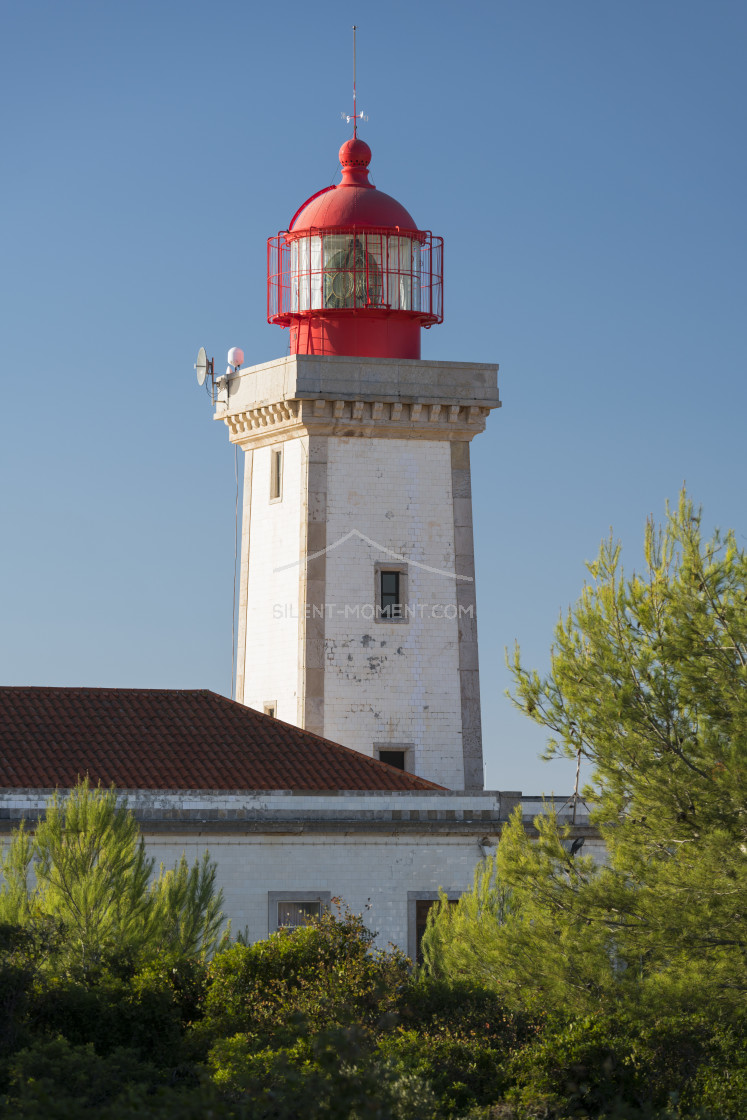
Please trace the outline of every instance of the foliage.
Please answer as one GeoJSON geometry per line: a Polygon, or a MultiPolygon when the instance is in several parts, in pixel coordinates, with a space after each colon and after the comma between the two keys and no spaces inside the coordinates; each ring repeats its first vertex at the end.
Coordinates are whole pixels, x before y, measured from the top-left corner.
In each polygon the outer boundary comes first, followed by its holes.
{"type": "Polygon", "coordinates": [[[294,1120],[299,1116],[326,1118],[330,1120],[365,1120],[426,1120],[434,1114],[435,1100],[428,1086],[410,1072],[403,1072],[390,1063],[370,1053],[365,1032],[352,1027],[336,1028],[317,1033],[313,1038],[300,1038],[290,1047],[258,1049],[251,1035],[239,1035],[216,1044],[210,1056],[210,1065],[215,1083],[251,1105],[252,1120],[294,1120]]]}
{"type": "Polygon", "coordinates": [[[154,861],[148,858],[134,816],[118,802],[115,790],[93,789],[85,779],[64,799],[57,793],[52,797],[32,839],[23,826],[16,830],[0,864],[0,921],[20,926],[36,939],[57,932],[57,950],[64,946],[65,963],[83,978],[106,966],[129,970],[149,954],[158,953],[177,959],[211,951],[217,946],[222,922],[222,892],[215,890],[216,868],[207,855],[190,869],[183,856],[175,870],[164,871],[152,882],[154,861]]]}
{"type": "Polygon", "coordinates": [[[16,961],[7,953],[0,955],[0,1057],[13,1052],[26,1037],[25,1022],[28,1005],[28,994],[33,978],[33,972],[16,961]]]}
{"type": "Polygon", "coordinates": [[[52,1118],[71,1115],[70,1107],[77,1107],[83,1116],[92,1109],[97,1111],[121,1094],[124,1086],[134,1083],[152,1088],[164,1079],[153,1066],[143,1063],[131,1050],[117,1049],[106,1057],[97,1056],[91,1043],[81,1046],[72,1045],[63,1037],[37,1044],[18,1053],[11,1062],[8,1102],[18,1117],[44,1115],[52,1118]]]}
{"type": "Polygon", "coordinates": [[[552,816],[536,819],[537,837],[529,840],[518,808],[503,831],[496,855],[482,862],[476,870],[473,886],[453,907],[444,899],[432,910],[423,940],[424,965],[433,975],[476,982],[495,990],[509,1007],[536,1012],[549,1006],[584,1014],[605,1001],[622,982],[613,956],[614,946],[605,926],[589,923],[586,912],[572,910],[565,899],[570,895],[576,901],[583,885],[597,875],[590,858],[570,857],[561,830],[552,816]]]}
{"type": "Polygon", "coordinates": [[[383,952],[372,949],[373,936],[360,917],[345,911],[339,918],[329,912],[302,928],[280,930],[268,939],[251,945],[236,944],[211,962],[203,1028],[206,1033],[229,1035],[244,1031],[266,1038],[295,1038],[301,1031],[311,1034],[333,1027],[355,1024],[371,1027],[396,1010],[399,993],[408,976],[408,961],[399,951],[383,952]]]}
{"type": "Polygon", "coordinates": [[[714,1029],[707,1016],[671,1018],[644,1024],[623,1015],[527,1015],[507,1011],[502,997],[488,987],[409,974],[399,953],[372,953],[372,937],[359,918],[346,914],[272,936],[268,941],[221,951],[208,965],[187,958],[174,967],[164,955],[127,979],[102,972],[82,982],[36,963],[23,929],[15,938],[6,929],[0,960],[26,970],[19,982],[18,1029],[6,1055],[4,1085],[0,1085],[0,1111],[30,1120],[293,1120],[302,1115],[312,1120],[529,1120],[586,1116],[609,1120],[738,1120],[743,1114],[745,1076],[744,1023],[714,1029]]]}
{"type": "Polygon", "coordinates": [[[416,1075],[431,1087],[438,1101],[434,1116],[445,1118],[463,1116],[467,1108],[501,1098],[509,1083],[506,1070],[508,1057],[516,1046],[533,1036],[536,1026],[524,1017],[509,1013],[494,991],[468,983],[447,983],[429,978],[422,973],[414,977],[403,993],[400,1005],[400,1020],[378,1043],[378,1050],[402,1070],[416,1075]]]}
{"type": "Polygon", "coordinates": [[[519,707],[550,731],[549,753],[583,754],[593,765],[591,787],[584,792],[595,807],[593,819],[607,845],[608,865],[602,868],[568,853],[568,834],[551,813],[536,820],[538,839],[529,838],[517,816],[505,832],[494,862],[484,867],[471,895],[450,918],[443,907],[427,937],[428,966],[444,975],[475,976],[498,988],[513,1005],[544,1005],[581,1014],[623,1003],[655,1017],[662,1008],[694,1014],[705,1005],[727,1018],[742,1006],[747,985],[747,671],[747,556],[730,532],[703,543],[699,515],[684,494],[662,531],[649,523],[645,537],[646,574],[623,577],[619,545],[604,543],[578,605],[557,625],[549,677],[524,669],[517,650],[513,663],[519,707]]]}
{"type": "Polygon", "coordinates": [[[153,908],[153,927],[158,933],[160,951],[169,957],[178,960],[195,957],[201,954],[213,952],[217,947],[228,945],[230,937],[228,932],[221,934],[224,917],[221,908],[223,899],[222,890],[216,891],[215,884],[217,869],[206,850],[201,860],[189,867],[186,857],[182,855],[175,869],[166,871],[161,867],[159,877],[151,892],[153,908]]]}
{"type": "Polygon", "coordinates": [[[12,1115],[20,1120],[173,1120],[250,1120],[250,1115],[245,1109],[229,1106],[209,1083],[201,1084],[195,1080],[181,1085],[168,1071],[142,1061],[131,1050],[120,1048],[103,1057],[97,1054],[92,1044],[73,1046],[63,1037],[41,1041],[17,1054],[11,1064],[9,1091],[0,1101],[3,1114],[12,1115]]]}
{"type": "Polygon", "coordinates": [[[733,1074],[732,1061],[745,1070],[744,1045],[731,1030],[724,1034],[705,1016],[667,1016],[649,1024],[615,1013],[605,1015],[548,1018],[535,1039],[512,1054],[506,1071],[512,1084],[503,1099],[510,1116],[524,1117],[666,1117],[675,1120],[739,1120],[744,1114],[743,1080],[733,1074]]]}
{"type": "Polygon", "coordinates": [[[707,1113],[723,1120],[741,1120],[745,1113],[747,1102],[747,1048],[744,1043],[747,1036],[747,1015],[743,1015],[736,1023],[724,1025],[709,1023],[707,1059],[698,1065],[696,1074],[689,1084],[685,1098],[693,1109],[701,1108],[707,1113]]]}
{"type": "Polygon", "coordinates": [[[550,674],[545,680],[514,658],[517,703],[551,732],[550,753],[582,751],[594,768],[588,796],[609,857],[604,867],[571,852],[569,831],[548,811],[528,831],[518,812],[505,827],[496,854],[477,869],[473,887],[454,907],[445,898],[432,912],[424,940],[425,969],[413,973],[400,952],[379,952],[361,918],[343,911],[254,944],[217,944],[220,913],[212,864],[181,865],[155,879],[129,814],[117,807],[114,793],[80,787],[71,805],[55,801],[35,838],[19,830],[4,857],[0,911],[0,1112],[32,1120],[287,1120],[652,1120],[740,1120],[747,1112],[746,985],[747,809],[747,559],[730,534],[702,543],[699,516],[684,495],[662,533],[647,528],[645,576],[624,577],[616,545],[604,544],[579,603],[558,626],[550,674]]]}
{"type": "Polygon", "coordinates": [[[179,1007],[173,992],[163,979],[147,972],[135,975],[128,980],[110,976],[100,977],[95,986],[66,978],[39,977],[29,1000],[28,1020],[36,1036],[54,1037],[61,1033],[72,1045],[84,1045],[94,1041],[98,1055],[107,1055],[122,1047],[132,1050],[140,1060],[153,1061],[167,1066],[178,1060],[182,1030],[179,1007]]]}

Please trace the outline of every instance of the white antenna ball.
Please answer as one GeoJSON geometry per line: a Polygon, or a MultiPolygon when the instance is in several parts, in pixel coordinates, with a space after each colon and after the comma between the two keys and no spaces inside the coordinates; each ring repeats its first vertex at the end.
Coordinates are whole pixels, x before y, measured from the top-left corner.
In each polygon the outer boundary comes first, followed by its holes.
{"type": "Polygon", "coordinates": [[[237,347],[232,347],[228,352],[227,358],[229,365],[230,365],[236,368],[241,366],[244,360],[244,354],[243,350],[237,347]]]}

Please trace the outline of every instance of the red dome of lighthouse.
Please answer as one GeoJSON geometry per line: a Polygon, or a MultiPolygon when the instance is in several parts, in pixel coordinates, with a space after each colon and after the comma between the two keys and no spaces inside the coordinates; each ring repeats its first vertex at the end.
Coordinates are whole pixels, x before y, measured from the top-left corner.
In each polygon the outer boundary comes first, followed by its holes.
{"type": "Polygon", "coordinates": [[[342,169],[341,182],[314,195],[299,209],[289,225],[289,231],[296,232],[313,228],[327,228],[337,226],[367,226],[415,231],[418,227],[409,212],[395,199],[376,188],[369,180],[368,166],[371,160],[371,149],[365,141],[357,137],[345,142],[339,150],[339,159],[342,169]]]}
{"type": "Polygon", "coordinates": [[[405,358],[420,358],[420,329],[442,321],[442,240],[418,228],[410,213],[397,200],[377,189],[369,180],[370,147],[356,135],[340,147],[341,181],[314,194],[298,209],[287,229],[268,241],[268,321],[290,328],[292,353],[405,358]]]}

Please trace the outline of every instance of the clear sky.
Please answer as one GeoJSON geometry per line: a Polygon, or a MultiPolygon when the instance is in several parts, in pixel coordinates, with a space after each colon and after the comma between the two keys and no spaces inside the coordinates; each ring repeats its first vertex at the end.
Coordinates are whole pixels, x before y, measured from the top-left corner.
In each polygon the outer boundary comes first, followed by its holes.
{"type": "Polygon", "coordinates": [[[222,365],[229,345],[242,346],[249,365],[286,353],[287,334],[265,322],[265,245],[310,194],[338,178],[336,152],[350,131],[339,115],[350,103],[352,22],[358,24],[358,101],[371,118],[360,132],[373,148],[372,179],[445,240],[446,320],[424,335],[424,358],[499,362],[503,406],[472,446],[486,778],[490,788],[569,792],[573,763],[539,764],[543,735],[510,706],[503,650],[518,638],[528,663],[544,669],[557,615],[578,597],[589,561],[612,525],[631,567],[640,561],[644,519],[675,498],[684,479],[712,524],[747,533],[744,468],[745,390],[747,4],[742,0],[495,0],[491,3],[264,3],[192,0],[7,0],[0,4],[2,143],[0,314],[2,350],[0,680],[5,683],[230,689],[235,492],[233,450],[193,377],[200,344],[222,365]]]}

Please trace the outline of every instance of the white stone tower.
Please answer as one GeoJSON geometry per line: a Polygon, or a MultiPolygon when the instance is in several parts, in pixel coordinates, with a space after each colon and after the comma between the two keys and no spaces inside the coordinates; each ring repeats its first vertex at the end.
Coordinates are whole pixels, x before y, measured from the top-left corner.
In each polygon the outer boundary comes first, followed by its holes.
{"type": "Polygon", "coordinates": [[[441,240],[419,229],[405,209],[368,183],[369,147],[357,137],[342,147],[343,182],[313,197],[271,245],[269,318],[290,327],[292,355],[230,375],[218,396],[218,414],[245,455],[236,700],[454,789],[480,789],[483,785],[469,444],[499,401],[495,366],[419,360],[420,328],[441,321],[441,240]]]}

